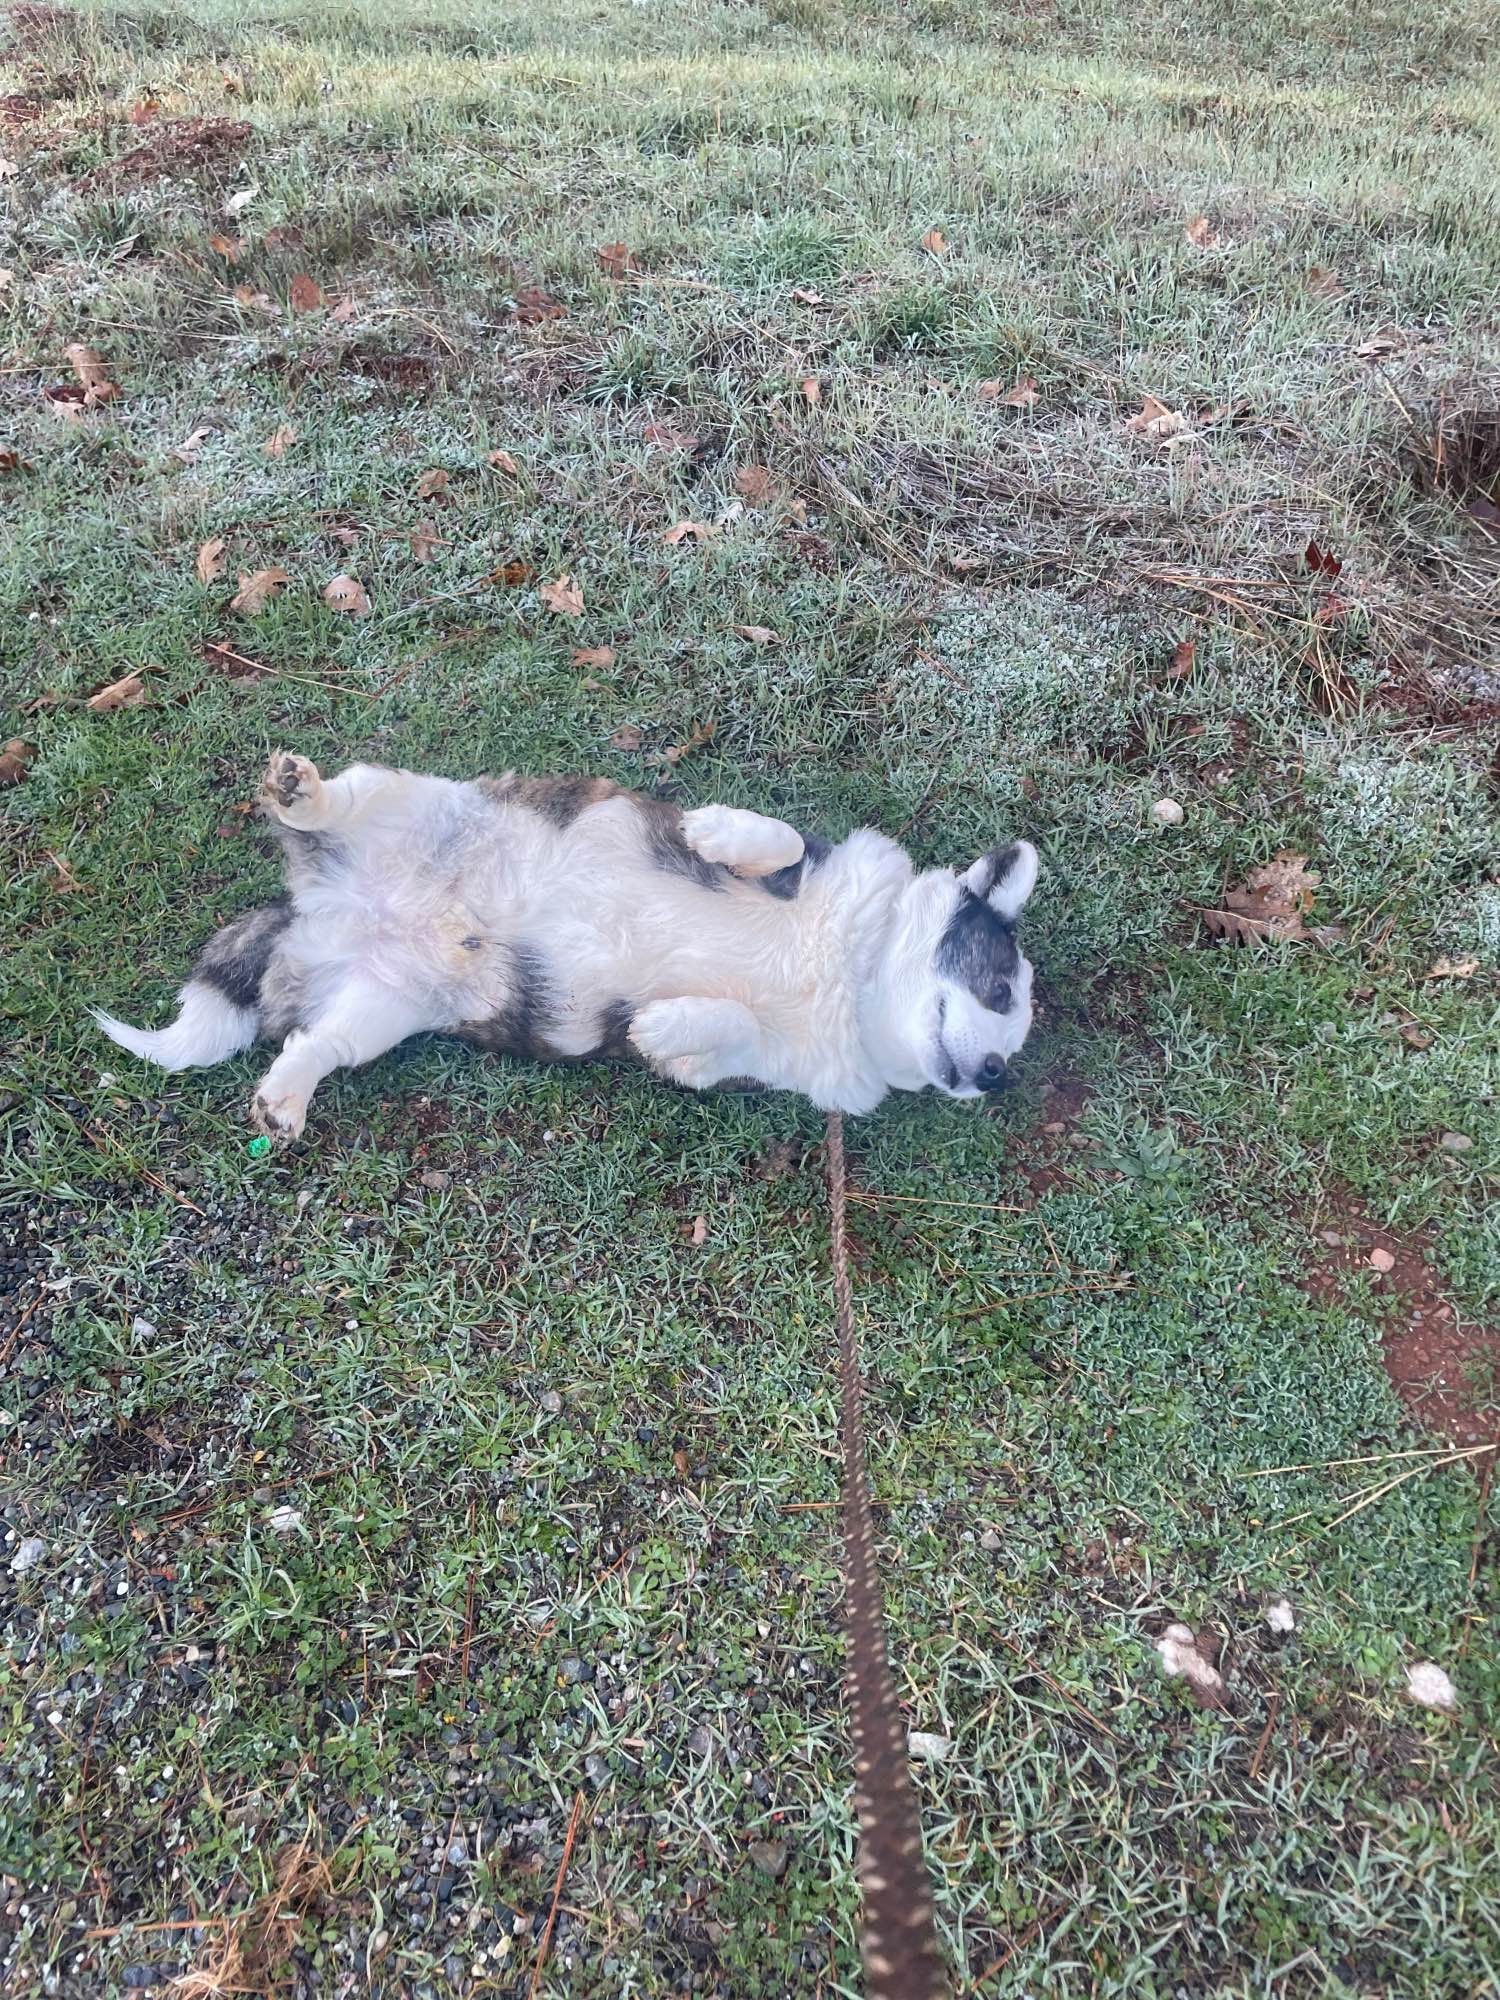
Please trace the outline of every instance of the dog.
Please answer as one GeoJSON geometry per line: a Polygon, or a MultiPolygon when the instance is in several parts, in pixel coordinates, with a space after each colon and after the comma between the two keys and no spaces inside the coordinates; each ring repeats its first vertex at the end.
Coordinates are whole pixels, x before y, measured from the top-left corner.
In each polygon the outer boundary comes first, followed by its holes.
{"type": "Polygon", "coordinates": [[[993,849],[964,870],[917,870],[900,844],[875,830],[859,830],[834,846],[760,813],[712,803],[689,811],[598,778],[507,775],[464,782],[360,763],[326,781],[308,758],[279,751],[270,761],[257,801],[283,846],[287,894],[224,925],[202,951],[170,1026],[145,1032],[96,1011],[95,1020],[118,1045],[169,1070],[216,1064],[262,1037],[282,1044],[252,1100],[252,1122],[279,1147],[301,1136],[315,1088],[334,1069],[367,1063],[417,1032],[438,1031],[526,1059],[576,1061],[633,1054],[658,1076],[699,1091],[732,1081],[801,1092],[822,1110],[868,1113],[891,1091],[932,1087],[954,1099],[975,1100],[1001,1087],[1031,1025],[1032,968],[1017,944],[1016,923],[1038,877],[1037,851],[1024,839],[993,849]]]}

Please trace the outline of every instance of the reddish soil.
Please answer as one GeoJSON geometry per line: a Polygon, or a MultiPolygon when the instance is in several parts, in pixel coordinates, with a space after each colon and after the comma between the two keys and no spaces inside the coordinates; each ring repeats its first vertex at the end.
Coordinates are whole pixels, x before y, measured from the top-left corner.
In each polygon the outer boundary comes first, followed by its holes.
{"type": "Polygon", "coordinates": [[[1302,1283],[1314,1299],[1343,1304],[1348,1280],[1356,1273],[1370,1280],[1377,1295],[1392,1299],[1400,1309],[1386,1321],[1382,1334],[1383,1360],[1389,1379],[1414,1419],[1425,1428],[1461,1447],[1500,1442],[1500,1409],[1496,1405],[1496,1383],[1500,1362],[1500,1329],[1463,1322],[1442,1293],[1437,1271],[1426,1259],[1432,1248],[1429,1231],[1403,1238],[1371,1222],[1347,1193],[1339,1193],[1325,1212],[1302,1283]],[[1372,1251],[1385,1251],[1395,1262],[1383,1273],[1369,1263],[1372,1251]]]}
{"type": "Polygon", "coordinates": [[[1014,1163],[1033,1196],[1039,1197],[1072,1186],[1073,1134],[1090,1099],[1088,1087],[1078,1078],[1064,1074],[1042,1085],[1042,1118],[1039,1130],[1027,1138],[1026,1157],[1018,1157],[1014,1163]]]}
{"type": "Polygon", "coordinates": [[[45,101],[38,94],[27,92],[13,92],[0,97],[0,121],[7,129],[14,129],[36,121],[44,116],[46,109],[45,101]]]}
{"type": "Polygon", "coordinates": [[[252,128],[247,121],[218,118],[191,117],[163,121],[146,142],[89,176],[79,185],[85,188],[122,180],[146,181],[206,167],[241,151],[250,140],[252,128]]]}

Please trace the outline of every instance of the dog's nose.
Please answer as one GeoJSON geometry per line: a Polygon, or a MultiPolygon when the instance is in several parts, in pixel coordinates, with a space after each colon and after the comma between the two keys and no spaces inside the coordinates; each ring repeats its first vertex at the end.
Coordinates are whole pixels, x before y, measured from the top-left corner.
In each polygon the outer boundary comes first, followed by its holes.
{"type": "Polygon", "coordinates": [[[986,1056],[976,1078],[977,1087],[984,1091],[994,1091],[1003,1087],[1007,1078],[1007,1066],[1004,1058],[996,1054],[992,1053],[986,1056]]]}

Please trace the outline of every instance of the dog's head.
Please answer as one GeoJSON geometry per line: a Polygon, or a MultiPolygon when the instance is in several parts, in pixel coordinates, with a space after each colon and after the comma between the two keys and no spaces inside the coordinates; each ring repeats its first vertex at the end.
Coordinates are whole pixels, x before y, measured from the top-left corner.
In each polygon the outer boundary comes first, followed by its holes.
{"type": "Polygon", "coordinates": [[[1032,1019],[1032,968],[1017,944],[1016,923],[1037,879],[1038,857],[1030,843],[1020,841],[990,851],[960,875],[940,870],[918,875],[906,889],[883,969],[885,1030],[899,1050],[891,1082],[912,1089],[930,1083],[954,1098],[971,1099],[1004,1086],[1009,1063],[1026,1038],[1032,1019]]]}

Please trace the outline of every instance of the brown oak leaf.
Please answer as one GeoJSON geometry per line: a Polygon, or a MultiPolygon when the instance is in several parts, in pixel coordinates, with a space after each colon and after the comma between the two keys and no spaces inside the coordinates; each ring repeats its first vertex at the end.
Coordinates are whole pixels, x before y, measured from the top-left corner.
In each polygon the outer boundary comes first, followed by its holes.
{"type": "Polygon", "coordinates": [[[141,675],[132,673],[100,689],[87,699],[87,709],[98,712],[112,712],[122,708],[142,705],[148,700],[141,675]]]}
{"type": "Polygon", "coordinates": [[[256,616],[263,610],[277,592],[291,581],[290,573],[278,565],[240,575],[238,589],[230,604],[230,610],[245,616],[256,616]]]}
{"type": "Polygon", "coordinates": [[[369,599],[364,587],[358,579],[346,573],[339,573],[324,587],[323,596],[325,602],[332,611],[357,617],[367,614],[371,608],[369,599]]]}
{"type": "Polygon", "coordinates": [[[207,585],[221,575],[226,565],[226,543],[223,537],[212,537],[199,547],[195,560],[195,572],[200,583],[207,585]]]}
{"type": "Polygon", "coordinates": [[[544,583],[540,589],[541,600],[548,609],[561,616],[577,617],[582,615],[585,607],[583,593],[571,574],[565,573],[552,582],[544,583]]]}

